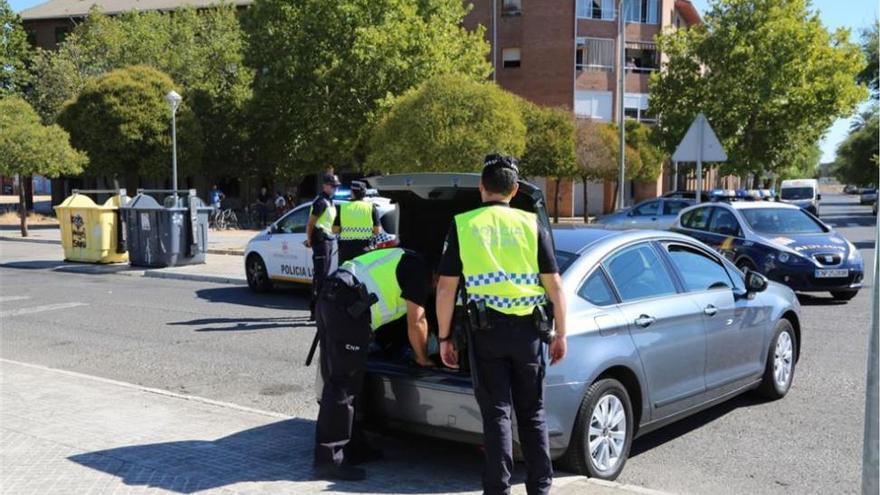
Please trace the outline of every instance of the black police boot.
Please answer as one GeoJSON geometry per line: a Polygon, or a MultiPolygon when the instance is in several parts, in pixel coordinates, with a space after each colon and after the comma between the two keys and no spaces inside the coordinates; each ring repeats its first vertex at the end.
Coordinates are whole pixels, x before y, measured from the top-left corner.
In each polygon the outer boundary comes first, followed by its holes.
{"type": "Polygon", "coordinates": [[[346,461],[352,465],[357,465],[377,461],[384,458],[383,452],[379,449],[374,448],[367,445],[362,445],[346,453],[345,457],[346,461]]]}
{"type": "Polygon", "coordinates": [[[314,478],[324,480],[360,481],[366,479],[366,470],[346,464],[339,465],[331,464],[325,464],[314,467],[314,478]]]}

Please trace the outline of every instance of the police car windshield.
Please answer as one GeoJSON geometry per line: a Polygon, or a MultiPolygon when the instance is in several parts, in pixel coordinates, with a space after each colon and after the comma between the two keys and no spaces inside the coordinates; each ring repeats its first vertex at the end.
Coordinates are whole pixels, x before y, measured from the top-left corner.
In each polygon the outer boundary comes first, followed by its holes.
{"type": "Polygon", "coordinates": [[[555,255],[560,273],[564,273],[568,267],[572,264],[577,257],[576,253],[565,252],[567,251],[555,251],[555,255]]]}
{"type": "Polygon", "coordinates": [[[751,228],[757,232],[772,234],[809,234],[826,233],[825,229],[805,212],[799,209],[783,208],[755,208],[740,210],[751,228]]]}
{"type": "Polygon", "coordinates": [[[781,199],[786,200],[796,200],[813,199],[814,191],[813,187],[789,187],[781,189],[781,199]]]}

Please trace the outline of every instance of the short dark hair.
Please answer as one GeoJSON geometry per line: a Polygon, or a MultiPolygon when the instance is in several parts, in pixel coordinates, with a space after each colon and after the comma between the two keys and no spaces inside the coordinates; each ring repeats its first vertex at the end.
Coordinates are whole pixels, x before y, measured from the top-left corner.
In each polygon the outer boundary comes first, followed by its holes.
{"type": "Polygon", "coordinates": [[[489,192],[506,196],[512,193],[518,180],[518,168],[516,159],[512,157],[493,154],[485,157],[481,178],[484,189],[489,192]]]}

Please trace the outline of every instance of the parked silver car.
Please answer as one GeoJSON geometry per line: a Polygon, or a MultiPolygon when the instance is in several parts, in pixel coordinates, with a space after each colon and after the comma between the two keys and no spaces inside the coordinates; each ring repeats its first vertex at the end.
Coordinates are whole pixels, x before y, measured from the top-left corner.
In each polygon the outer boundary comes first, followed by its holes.
{"type": "Polygon", "coordinates": [[[605,228],[617,230],[634,229],[659,229],[664,230],[669,228],[675,220],[679,212],[683,209],[694,204],[694,200],[675,198],[655,198],[642,201],[633,206],[608,215],[599,219],[596,224],[605,228]]]}
{"type": "MultiPolygon", "coordinates": [[[[577,473],[604,479],[616,479],[624,466],[634,437],[755,388],[771,399],[783,398],[791,386],[801,342],[799,304],[791,290],[754,272],[744,273],[702,243],[681,234],[652,231],[619,232],[600,229],[554,230],[554,241],[568,303],[568,355],[563,362],[546,370],[546,405],[552,455],[577,473]]],[[[468,372],[443,369],[428,370],[411,366],[405,358],[378,346],[370,357],[363,401],[374,425],[476,444],[481,443],[481,421],[468,372]]],[[[446,231],[455,213],[478,206],[477,176],[458,174],[415,174],[369,179],[373,187],[399,205],[399,238],[404,246],[420,251],[431,264],[438,261],[446,231]]],[[[536,212],[541,222],[548,226],[541,190],[523,181],[512,206],[536,212]]],[[[400,335],[405,347],[405,331],[400,335]]]]}

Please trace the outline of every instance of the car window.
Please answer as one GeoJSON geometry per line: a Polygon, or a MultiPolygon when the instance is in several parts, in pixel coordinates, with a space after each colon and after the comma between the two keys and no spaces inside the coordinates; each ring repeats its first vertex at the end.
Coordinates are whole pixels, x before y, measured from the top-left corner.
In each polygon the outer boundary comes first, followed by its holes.
{"type": "Polygon", "coordinates": [[[799,208],[751,208],[740,210],[743,216],[750,227],[756,232],[772,234],[802,234],[823,233],[827,230],[809,215],[799,208]]]}
{"type": "Polygon", "coordinates": [[[676,244],[666,246],[671,259],[678,270],[688,291],[703,291],[722,288],[732,288],[733,282],[723,265],[715,259],[696,249],[676,244]]]}
{"type": "Polygon", "coordinates": [[[739,223],[733,213],[726,209],[718,207],[712,216],[709,227],[709,230],[714,233],[727,236],[741,236],[739,223]]]}
{"type": "Polygon", "coordinates": [[[682,220],[682,224],[684,227],[698,230],[707,230],[708,226],[708,222],[711,211],[714,208],[706,207],[693,209],[683,216],[682,220]]]}
{"type": "Polygon", "coordinates": [[[813,199],[815,193],[813,187],[789,187],[787,188],[782,188],[780,194],[781,199],[786,200],[796,200],[813,199]]]}
{"type": "Polygon", "coordinates": [[[310,207],[307,206],[293,211],[281,219],[278,223],[278,231],[282,233],[305,233],[309,215],[310,207]]]}
{"type": "Polygon", "coordinates": [[[580,297],[597,306],[606,306],[616,303],[616,299],[604,273],[601,269],[597,269],[586,280],[578,291],[580,297]]]}
{"type": "Polygon", "coordinates": [[[570,265],[577,259],[577,254],[569,252],[557,250],[554,252],[560,274],[565,272],[570,265]]]}
{"type": "Polygon", "coordinates": [[[650,244],[643,243],[632,247],[626,248],[610,256],[603,264],[616,288],[623,302],[675,293],[676,289],[670,276],[656,252],[650,244]]]}
{"type": "Polygon", "coordinates": [[[689,206],[689,203],[684,201],[665,200],[663,206],[663,215],[678,215],[681,210],[689,206]]]}
{"type": "Polygon", "coordinates": [[[633,209],[633,214],[636,216],[655,216],[658,214],[660,206],[660,201],[651,201],[633,209]]]}

